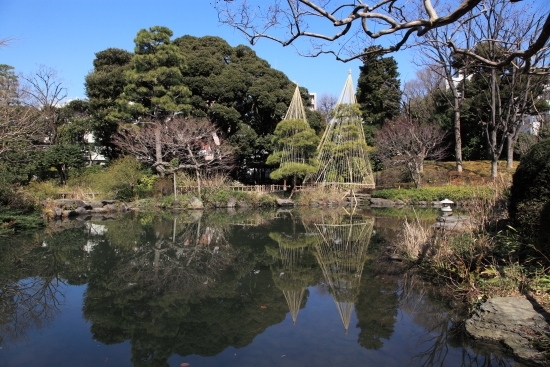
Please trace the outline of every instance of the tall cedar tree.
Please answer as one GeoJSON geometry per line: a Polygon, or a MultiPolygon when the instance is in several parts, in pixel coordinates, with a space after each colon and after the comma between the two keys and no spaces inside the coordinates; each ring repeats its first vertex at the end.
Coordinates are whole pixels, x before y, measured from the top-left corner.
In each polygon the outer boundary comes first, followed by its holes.
{"type": "Polygon", "coordinates": [[[363,118],[366,123],[380,127],[387,120],[391,120],[400,114],[401,104],[401,95],[399,75],[397,68],[397,64],[393,57],[384,57],[377,55],[364,59],[364,65],[360,67],[360,74],[357,87],[357,101],[361,107],[363,118]]]}

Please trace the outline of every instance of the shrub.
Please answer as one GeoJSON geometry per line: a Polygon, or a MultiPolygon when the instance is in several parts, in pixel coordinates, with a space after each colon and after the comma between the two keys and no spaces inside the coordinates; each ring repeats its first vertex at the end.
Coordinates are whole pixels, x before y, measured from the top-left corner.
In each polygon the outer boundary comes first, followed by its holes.
{"type": "Polygon", "coordinates": [[[69,186],[88,187],[92,187],[93,185],[104,171],[105,171],[105,167],[100,165],[92,165],[94,166],[89,166],[82,168],[78,170],[71,176],[67,182],[68,187],[69,186]]]}
{"type": "MultiPolygon", "coordinates": [[[[513,182],[510,194],[510,202],[509,211],[510,217],[518,228],[523,234],[532,237],[541,237],[543,228],[541,218],[545,206],[550,200],[550,138],[534,145],[525,155],[522,159],[513,177],[513,182]]],[[[547,251],[550,250],[550,244],[546,243],[547,251]]]]}
{"type": "Polygon", "coordinates": [[[27,190],[35,197],[39,200],[52,199],[56,199],[58,194],[60,190],[58,185],[52,181],[32,181],[29,185],[27,190]]]}
{"type": "Polygon", "coordinates": [[[392,189],[374,190],[372,196],[374,197],[392,200],[402,200],[407,202],[416,203],[420,201],[429,201],[440,200],[446,198],[456,202],[467,202],[473,199],[491,199],[496,193],[496,188],[485,186],[450,186],[413,188],[407,189],[392,189]]]}
{"type": "Polygon", "coordinates": [[[142,168],[141,163],[132,157],[124,157],[113,162],[98,179],[101,178],[97,183],[102,191],[111,195],[114,199],[127,200],[131,200],[139,197],[136,188],[142,178],[148,176],[148,172],[142,168]]]}

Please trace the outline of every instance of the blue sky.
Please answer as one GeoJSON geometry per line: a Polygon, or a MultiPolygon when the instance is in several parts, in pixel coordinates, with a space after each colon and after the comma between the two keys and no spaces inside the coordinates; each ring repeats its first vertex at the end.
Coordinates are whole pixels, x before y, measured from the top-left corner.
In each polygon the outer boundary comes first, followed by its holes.
{"type": "MultiPolygon", "coordinates": [[[[84,77],[92,70],[95,53],[113,47],[133,51],[135,36],[139,30],[157,25],[166,26],[174,31],[174,38],[188,34],[198,37],[208,35],[220,36],[233,46],[240,44],[248,45],[247,41],[239,32],[218,23],[217,13],[211,4],[213,0],[0,0],[0,37],[13,39],[8,46],[0,48],[0,62],[15,67],[17,73],[27,74],[37,70],[40,64],[56,69],[68,90],[68,98],[85,98],[84,87],[84,77]]],[[[298,55],[292,46],[286,48],[267,40],[262,40],[252,47],[260,57],[268,61],[272,67],[285,73],[290,79],[320,95],[326,93],[338,96],[343,88],[349,68],[356,85],[361,63],[357,61],[344,64],[327,55],[315,58],[305,58],[298,55]]],[[[414,77],[414,71],[410,65],[407,54],[396,54],[402,83],[414,77]]]]}

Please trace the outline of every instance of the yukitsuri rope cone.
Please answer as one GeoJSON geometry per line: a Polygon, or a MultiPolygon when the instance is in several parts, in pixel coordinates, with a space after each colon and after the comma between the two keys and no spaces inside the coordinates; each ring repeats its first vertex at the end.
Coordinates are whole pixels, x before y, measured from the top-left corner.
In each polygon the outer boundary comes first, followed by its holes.
{"type": "Polygon", "coordinates": [[[273,134],[277,137],[277,146],[272,154],[267,158],[267,164],[273,165],[278,164],[278,168],[271,172],[270,177],[277,180],[293,177],[293,188],[296,188],[296,182],[298,177],[302,178],[315,172],[317,168],[315,161],[315,153],[318,142],[318,138],[313,129],[309,126],[298,85],[297,84],[294,94],[284,119],[277,126],[273,134]]]}
{"type": "Polygon", "coordinates": [[[364,265],[367,259],[367,250],[373,230],[374,218],[370,217],[364,218],[349,213],[345,215],[337,212],[332,215],[323,215],[322,218],[312,219],[315,223],[304,224],[314,230],[317,238],[317,242],[314,247],[314,254],[322,270],[325,280],[329,286],[347,335],[354,307],[360,288],[361,277],[364,265]]]}
{"type": "Polygon", "coordinates": [[[347,79],[341,94],[332,113],[332,118],[327,126],[319,144],[317,159],[319,165],[317,171],[305,179],[309,183],[324,186],[334,186],[353,190],[361,188],[374,188],[375,184],[370,162],[368,158],[367,147],[364,134],[360,109],[356,101],[355,93],[351,76],[351,71],[349,71],[347,79]]]}

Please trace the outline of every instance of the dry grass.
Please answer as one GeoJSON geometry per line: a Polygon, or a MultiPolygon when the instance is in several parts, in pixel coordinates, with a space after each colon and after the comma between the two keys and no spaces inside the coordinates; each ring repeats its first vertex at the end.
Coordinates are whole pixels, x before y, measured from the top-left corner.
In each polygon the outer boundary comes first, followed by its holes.
{"type": "MultiPolygon", "coordinates": [[[[484,185],[491,184],[494,180],[490,177],[491,169],[491,162],[487,160],[482,161],[467,161],[463,162],[463,173],[456,172],[456,162],[434,162],[426,161],[424,167],[424,172],[422,176],[422,186],[439,186],[448,184],[459,185],[484,185]]],[[[400,187],[405,188],[414,186],[413,182],[408,180],[405,174],[400,170],[393,168],[389,168],[375,174],[377,188],[383,188],[400,187]]],[[[506,169],[506,161],[499,161],[498,168],[499,177],[496,179],[511,183],[511,178],[518,164],[515,161],[513,169],[506,169]]]]}
{"type": "Polygon", "coordinates": [[[295,203],[298,205],[304,205],[308,206],[317,203],[322,205],[326,205],[330,203],[340,203],[344,199],[348,192],[347,190],[343,190],[339,188],[331,187],[318,187],[298,192],[294,198],[295,203]]]}
{"type": "Polygon", "coordinates": [[[424,225],[416,218],[410,221],[406,217],[403,225],[403,231],[397,243],[397,250],[407,256],[408,258],[416,260],[424,253],[430,245],[433,233],[432,230],[424,225]]]}
{"type": "Polygon", "coordinates": [[[496,295],[517,293],[525,280],[519,268],[508,259],[499,258],[498,241],[502,240],[491,235],[488,230],[493,228],[496,221],[506,215],[504,201],[504,193],[509,184],[503,180],[495,180],[491,184],[494,189],[494,195],[490,197],[480,195],[471,199],[465,209],[472,220],[474,225],[460,232],[456,232],[440,230],[432,230],[421,223],[417,218],[404,223],[402,237],[398,244],[398,250],[412,259],[422,259],[421,266],[433,279],[450,286],[456,295],[470,301],[475,300],[488,294],[496,295]],[[505,274],[502,269],[507,269],[505,274]]]}

